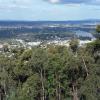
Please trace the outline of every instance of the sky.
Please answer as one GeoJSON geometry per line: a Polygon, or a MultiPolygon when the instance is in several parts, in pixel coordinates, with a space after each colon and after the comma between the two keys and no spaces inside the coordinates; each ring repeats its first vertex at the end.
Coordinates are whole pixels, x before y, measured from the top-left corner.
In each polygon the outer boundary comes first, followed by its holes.
{"type": "Polygon", "coordinates": [[[0,0],[0,20],[22,20],[37,21],[48,20],[57,21],[74,20],[92,19],[100,19],[100,0],[0,0]]]}

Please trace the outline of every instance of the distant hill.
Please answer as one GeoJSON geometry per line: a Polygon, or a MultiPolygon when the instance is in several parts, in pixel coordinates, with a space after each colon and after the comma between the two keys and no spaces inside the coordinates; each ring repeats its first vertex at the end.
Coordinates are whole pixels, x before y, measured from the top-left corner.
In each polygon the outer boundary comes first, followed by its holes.
{"type": "Polygon", "coordinates": [[[85,20],[76,20],[62,21],[0,21],[0,26],[3,25],[1,26],[10,25],[37,25],[50,24],[91,24],[89,25],[94,24],[92,25],[100,24],[100,19],[89,19],[85,20]]]}

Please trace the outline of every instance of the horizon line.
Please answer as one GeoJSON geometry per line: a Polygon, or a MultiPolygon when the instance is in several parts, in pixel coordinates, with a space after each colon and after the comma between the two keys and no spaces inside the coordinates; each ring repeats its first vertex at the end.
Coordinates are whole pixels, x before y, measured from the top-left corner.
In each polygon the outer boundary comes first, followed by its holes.
{"type": "Polygon", "coordinates": [[[65,21],[63,22],[68,21],[84,21],[88,20],[86,21],[91,20],[91,21],[94,20],[100,20],[100,19],[97,19],[93,18],[95,19],[92,18],[88,19],[81,19],[77,20],[79,19],[66,20],[18,20],[14,19],[16,20],[12,20],[6,19],[8,20],[0,19],[0,21],[18,21],[31,22],[36,22],[40,21],[41,22],[45,21],[46,23],[46,21],[53,22],[51,21],[56,22],[57,21],[61,22],[65,21]]]}

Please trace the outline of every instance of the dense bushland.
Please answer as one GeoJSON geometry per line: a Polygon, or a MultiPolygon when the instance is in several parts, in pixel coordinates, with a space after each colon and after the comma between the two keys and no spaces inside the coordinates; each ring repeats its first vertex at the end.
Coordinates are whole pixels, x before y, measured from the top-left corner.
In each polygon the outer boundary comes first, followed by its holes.
{"type": "Polygon", "coordinates": [[[100,41],[98,38],[97,40],[82,47],[78,47],[78,41],[73,39],[70,43],[70,47],[58,46],[53,45],[49,45],[45,48],[41,47],[42,46],[35,47],[32,49],[22,49],[24,48],[19,49],[15,49],[10,51],[10,56],[7,55],[6,52],[4,54],[0,53],[0,100],[99,100],[100,98],[100,41]]]}

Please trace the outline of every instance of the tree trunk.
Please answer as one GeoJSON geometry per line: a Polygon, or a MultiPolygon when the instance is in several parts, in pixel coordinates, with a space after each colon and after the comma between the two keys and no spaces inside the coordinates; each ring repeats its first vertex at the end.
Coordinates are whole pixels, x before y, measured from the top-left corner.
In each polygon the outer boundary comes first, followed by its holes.
{"type": "Polygon", "coordinates": [[[56,100],[61,100],[61,96],[60,89],[60,84],[59,80],[60,82],[59,77],[57,74],[58,73],[54,73],[56,74],[56,84],[57,82],[56,91],[56,100]]]}
{"type": "Polygon", "coordinates": [[[42,91],[42,95],[41,100],[45,100],[45,92],[44,83],[43,74],[43,70],[41,68],[41,79],[42,91]]]}
{"type": "MultiPolygon", "coordinates": [[[[44,86],[44,99],[46,100],[47,96],[45,90],[45,84],[44,86]]],[[[43,73],[44,78],[43,76],[44,80],[43,83],[45,83],[46,77],[45,78],[46,74],[45,76],[46,73],[44,69],[44,75],[43,73]]]]}
{"type": "Polygon", "coordinates": [[[58,81],[57,74],[55,71],[56,82],[56,100],[58,100],[58,85],[57,82],[58,83],[57,79],[58,81]]]}
{"type": "Polygon", "coordinates": [[[0,100],[4,100],[4,93],[1,87],[0,89],[0,100]]]}
{"type": "Polygon", "coordinates": [[[56,100],[58,100],[58,88],[56,86],[56,100]]]}
{"type": "Polygon", "coordinates": [[[73,100],[79,100],[78,96],[77,89],[73,84],[72,86],[73,98],[73,100]]]}
{"type": "Polygon", "coordinates": [[[60,84],[60,80],[59,78],[59,82],[58,89],[59,90],[58,93],[59,91],[58,96],[58,100],[61,100],[61,89],[59,88],[61,88],[60,84]]]}
{"type": "Polygon", "coordinates": [[[2,94],[0,89],[0,100],[2,100],[2,94]]]}
{"type": "Polygon", "coordinates": [[[89,73],[88,72],[88,71],[84,58],[82,56],[82,61],[83,61],[86,72],[88,78],[89,73]]]}

